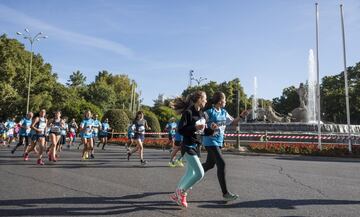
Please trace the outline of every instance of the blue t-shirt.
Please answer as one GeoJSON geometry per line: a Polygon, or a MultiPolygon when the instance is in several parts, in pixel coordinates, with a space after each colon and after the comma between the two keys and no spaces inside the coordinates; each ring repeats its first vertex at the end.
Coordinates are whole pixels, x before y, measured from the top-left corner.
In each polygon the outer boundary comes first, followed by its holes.
{"type": "Polygon", "coordinates": [[[66,134],[68,129],[68,125],[66,122],[64,125],[64,128],[61,129],[61,135],[66,136],[66,134]]]}
{"type": "Polygon", "coordinates": [[[97,135],[99,131],[100,125],[101,124],[99,120],[95,119],[94,121],[93,119],[93,134],[96,135],[97,135]]]}
{"type": "Polygon", "coordinates": [[[2,136],[2,134],[6,132],[6,128],[4,123],[0,123],[0,133],[1,135],[0,136],[2,136]]]}
{"type": "Polygon", "coordinates": [[[169,122],[166,126],[165,128],[167,129],[169,136],[175,136],[176,133],[177,123],[173,122],[169,122]]]}
{"type": "Polygon", "coordinates": [[[15,122],[11,120],[8,120],[5,124],[5,126],[7,130],[7,134],[9,135],[13,135],[14,133],[15,122]]]}
{"type": "Polygon", "coordinates": [[[31,119],[23,118],[20,122],[21,127],[19,133],[20,136],[29,136],[31,131],[31,128],[30,127],[32,123],[32,120],[31,119]]]}
{"type": "Polygon", "coordinates": [[[135,124],[131,124],[128,128],[128,135],[129,137],[133,137],[135,133],[135,124]]]}
{"type": "Polygon", "coordinates": [[[103,135],[107,135],[108,134],[108,130],[110,127],[108,123],[107,122],[103,122],[101,125],[101,129],[100,134],[103,135]]]}
{"type": "Polygon", "coordinates": [[[80,126],[83,130],[81,136],[84,138],[92,138],[93,133],[93,129],[92,129],[94,122],[94,120],[90,118],[91,119],[85,119],[81,122],[80,126]]]}
{"type": "Polygon", "coordinates": [[[208,127],[210,128],[212,123],[215,123],[218,127],[219,128],[215,130],[215,132],[213,136],[204,136],[203,138],[203,142],[204,146],[218,146],[222,147],[223,145],[225,131],[226,125],[230,125],[232,123],[233,119],[227,112],[226,110],[222,108],[218,111],[214,107],[205,111],[206,122],[208,127]]]}

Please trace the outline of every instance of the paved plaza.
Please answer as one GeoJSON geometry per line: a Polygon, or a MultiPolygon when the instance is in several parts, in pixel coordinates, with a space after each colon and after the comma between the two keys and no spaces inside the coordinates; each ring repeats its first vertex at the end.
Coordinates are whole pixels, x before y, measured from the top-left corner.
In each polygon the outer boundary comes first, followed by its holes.
{"type": "MultiPolygon", "coordinates": [[[[59,161],[55,163],[46,162],[45,166],[37,166],[33,155],[28,162],[22,161],[20,150],[11,156],[9,148],[0,149],[0,216],[160,216],[214,216],[218,217],[241,216],[302,216],[321,216],[358,217],[360,213],[360,159],[350,159],[315,157],[307,157],[283,155],[272,155],[266,156],[225,154],[227,165],[227,179],[230,190],[240,195],[239,200],[225,204],[222,200],[222,196],[216,175],[216,169],[209,171],[202,182],[196,185],[188,195],[189,209],[181,208],[169,200],[169,196],[174,190],[178,180],[184,172],[184,168],[168,168],[168,151],[145,149],[145,157],[150,163],[142,167],[136,155],[130,161],[126,161],[124,147],[110,146],[106,151],[97,150],[95,159],[86,161],[80,161],[80,151],[76,149],[64,150],[59,161]]],[[[204,162],[206,153],[201,157],[204,162]]]]}

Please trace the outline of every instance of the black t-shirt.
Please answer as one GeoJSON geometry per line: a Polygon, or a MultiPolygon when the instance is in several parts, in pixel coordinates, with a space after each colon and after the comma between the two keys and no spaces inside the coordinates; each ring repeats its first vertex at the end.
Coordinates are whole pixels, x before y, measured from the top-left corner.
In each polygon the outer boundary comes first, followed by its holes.
{"type": "Polygon", "coordinates": [[[209,128],[205,128],[204,132],[197,132],[196,126],[196,122],[200,121],[201,119],[205,119],[205,116],[202,110],[198,111],[195,108],[195,106],[191,106],[186,110],[182,113],[182,116],[178,126],[178,131],[183,137],[182,150],[182,154],[187,153],[190,155],[194,155],[198,154],[197,152],[197,148],[201,143],[201,138],[202,134],[205,135],[211,135],[215,132],[213,130],[209,128]]]}

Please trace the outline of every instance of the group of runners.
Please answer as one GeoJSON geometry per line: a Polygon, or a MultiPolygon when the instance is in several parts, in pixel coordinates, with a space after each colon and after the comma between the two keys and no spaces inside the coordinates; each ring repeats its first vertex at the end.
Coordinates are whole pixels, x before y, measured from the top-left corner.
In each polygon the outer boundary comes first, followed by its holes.
{"type": "Polygon", "coordinates": [[[47,153],[49,161],[56,162],[63,147],[67,142],[67,147],[69,148],[74,145],[75,139],[78,133],[81,139],[78,149],[83,145],[82,158],[84,160],[91,158],[95,158],[94,153],[94,145],[97,138],[98,138],[98,148],[102,142],[102,149],[104,149],[108,141],[109,130],[111,130],[107,118],[102,123],[98,119],[98,115],[95,115],[93,120],[91,112],[89,110],[84,113],[84,118],[78,126],[74,118],[67,124],[67,118],[61,118],[61,111],[56,111],[53,118],[48,119],[45,108],[39,111],[38,115],[34,116],[33,112],[28,112],[26,116],[18,123],[15,122],[15,118],[9,118],[7,121],[0,124],[0,132],[2,136],[1,141],[2,146],[7,146],[9,147],[16,137],[18,139],[18,143],[12,148],[11,153],[14,154],[18,147],[24,146],[23,155],[25,161],[29,161],[29,154],[35,151],[38,157],[37,164],[44,165],[42,158],[45,151],[47,153]]]}
{"type": "MultiPolygon", "coordinates": [[[[188,207],[187,199],[188,191],[203,178],[205,173],[216,165],[217,167],[217,176],[225,202],[226,201],[236,200],[239,196],[229,191],[226,184],[225,163],[221,150],[224,144],[224,134],[226,126],[231,125],[237,125],[241,117],[235,118],[231,117],[224,108],[226,104],[226,97],[224,93],[220,92],[216,92],[211,101],[211,107],[205,108],[207,101],[206,93],[202,91],[197,91],[184,98],[176,98],[174,104],[174,110],[181,114],[181,118],[178,122],[172,117],[164,130],[168,132],[169,142],[172,146],[169,165],[171,167],[184,167],[182,159],[186,160],[186,167],[185,172],[179,181],[170,199],[183,207],[188,207]],[[201,145],[203,145],[207,151],[207,157],[205,162],[201,163],[199,158],[201,145]]],[[[83,161],[94,157],[94,150],[95,138],[99,136],[100,141],[97,146],[103,144],[102,149],[104,149],[107,143],[108,133],[110,129],[108,118],[100,122],[97,115],[93,117],[90,110],[84,113],[84,118],[78,126],[74,119],[69,123],[65,119],[61,117],[61,112],[57,111],[52,119],[47,119],[45,110],[43,108],[35,118],[31,111],[17,125],[13,118],[0,125],[2,135],[6,135],[9,146],[14,138],[15,133],[18,133],[19,141],[11,152],[14,153],[18,147],[25,145],[24,152],[24,160],[28,160],[31,152],[36,151],[38,157],[37,164],[42,165],[45,163],[42,159],[44,152],[48,153],[49,161],[56,162],[59,157],[59,152],[66,139],[67,134],[69,138],[68,147],[72,146],[78,131],[81,138],[81,142],[78,147],[83,144],[82,156],[83,161]]],[[[143,145],[146,130],[151,130],[144,118],[144,112],[138,111],[134,120],[129,125],[128,130],[127,159],[130,160],[131,156],[137,152],[142,166],[148,163],[144,158],[144,149],[143,145]],[[132,144],[135,144],[135,148],[130,148],[132,144]]]]}

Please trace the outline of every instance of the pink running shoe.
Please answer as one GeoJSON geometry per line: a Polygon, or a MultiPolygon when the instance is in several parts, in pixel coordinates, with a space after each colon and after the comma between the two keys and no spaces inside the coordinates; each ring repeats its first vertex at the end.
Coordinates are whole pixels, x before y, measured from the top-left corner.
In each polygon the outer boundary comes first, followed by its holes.
{"type": "Polygon", "coordinates": [[[28,161],[29,159],[29,154],[25,153],[24,156],[24,161],[28,161]]]}
{"type": "Polygon", "coordinates": [[[44,165],[45,164],[43,160],[42,159],[38,159],[37,162],[38,165],[44,165]]]}
{"type": "Polygon", "coordinates": [[[170,199],[174,202],[180,206],[181,206],[181,202],[177,196],[177,195],[178,194],[174,193],[170,195],[170,199]]]}
{"type": "Polygon", "coordinates": [[[183,192],[182,189],[176,189],[175,195],[177,199],[177,204],[183,207],[187,208],[188,206],[186,199],[187,195],[186,192],[183,192]]]}

